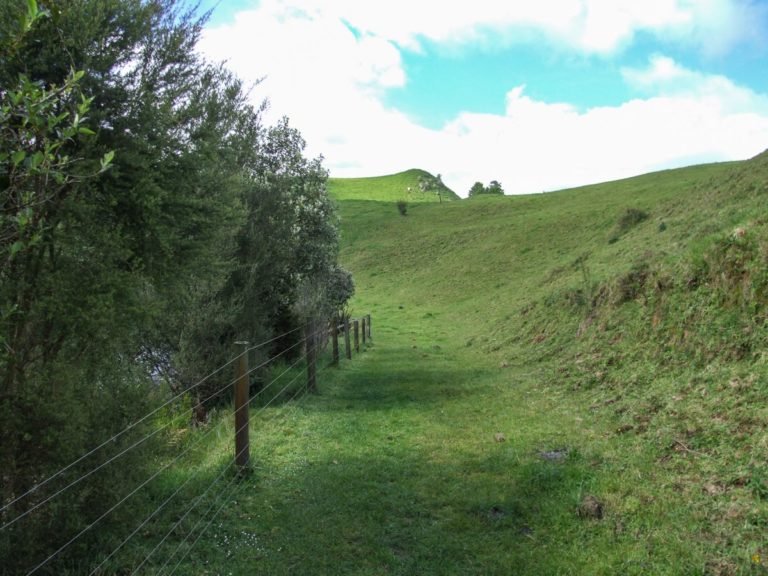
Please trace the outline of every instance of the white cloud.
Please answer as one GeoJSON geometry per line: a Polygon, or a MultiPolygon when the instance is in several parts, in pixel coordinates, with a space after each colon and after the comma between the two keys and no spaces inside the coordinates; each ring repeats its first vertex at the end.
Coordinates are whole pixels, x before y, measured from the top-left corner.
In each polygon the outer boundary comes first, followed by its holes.
{"type": "Polygon", "coordinates": [[[667,36],[683,43],[692,44],[700,48],[706,55],[722,55],[738,44],[752,44],[761,48],[765,48],[765,35],[768,30],[768,6],[760,0],[685,0],[690,17],[680,25],[667,30],[667,36]]]}
{"type": "Polygon", "coordinates": [[[718,103],[723,111],[732,114],[739,112],[755,112],[768,116],[768,96],[757,93],[748,88],[737,85],[725,76],[719,75],[708,75],[682,67],[669,57],[657,54],[651,57],[647,69],[624,68],[621,73],[629,85],[646,93],[675,97],[681,97],[695,95],[698,100],[707,100],[718,103]]]}
{"type": "Polygon", "coordinates": [[[445,2],[441,0],[390,0],[386,2],[361,2],[357,0],[301,0],[300,4],[306,9],[325,16],[343,18],[357,29],[393,42],[404,48],[418,50],[424,40],[455,46],[478,42],[489,37],[496,43],[510,43],[529,36],[531,31],[553,42],[589,53],[610,54],[630,43],[635,34],[642,31],[694,44],[714,53],[722,52],[743,41],[759,41],[766,24],[766,8],[758,2],[751,0],[552,0],[504,2],[496,0],[474,0],[470,2],[445,2]]]}
{"type": "Polygon", "coordinates": [[[509,192],[534,192],[609,180],[660,169],[700,162],[747,158],[768,146],[768,114],[741,111],[742,103],[737,101],[733,109],[728,101],[692,93],[636,99],[615,107],[597,107],[581,113],[566,104],[548,104],[529,99],[519,88],[509,92],[506,116],[463,114],[451,124],[449,131],[463,135],[459,155],[473,151],[483,151],[463,163],[454,158],[452,163],[461,169],[447,175],[447,182],[460,182],[462,192],[475,180],[500,179],[509,192]]]}
{"type": "MultiPolygon", "coordinates": [[[[526,96],[524,85],[509,90],[504,114],[461,113],[439,131],[419,126],[398,110],[385,106],[381,97],[384,90],[408,83],[400,58],[402,46],[416,46],[421,38],[447,39],[446,30],[453,30],[461,40],[481,33],[500,3],[475,0],[469,25],[461,21],[469,12],[451,8],[455,3],[446,3],[433,22],[420,27],[429,17],[428,3],[410,2],[410,18],[403,18],[404,2],[374,3],[363,8],[351,0],[313,0],[298,6],[283,0],[264,0],[256,9],[239,13],[232,24],[205,31],[200,48],[214,60],[228,59],[230,68],[247,81],[267,77],[254,91],[254,99],[271,98],[274,117],[286,113],[308,141],[310,154],[323,154],[333,176],[381,175],[417,166],[443,175],[445,182],[464,195],[474,181],[500,180],[509,193],[537,192],[617,178],[696,162],[747,158],[768,146],[768,97],[738,85],[727,78],[691,71],[662,55],[653,56],[645,69],[623,69],[624,80],[639,93],[637,98],[618,106],[602,107],[581,111],[566,103],[545,103],[526,96]],[[344,21],[335,13],[344,8],[344,21]]],[[[640,3],[603,0],[553,0],[549,3],[515,3],[526,7],[514,15],[535,22],[580,45],[604,50],[626,40],[639,25],[657,29],[696,25],[691,6],[717,7],[721,0],[690,1],[659,0],[640,3]],[[614,32],[604,33],[603,21],[617,25],[614,32]]]]}

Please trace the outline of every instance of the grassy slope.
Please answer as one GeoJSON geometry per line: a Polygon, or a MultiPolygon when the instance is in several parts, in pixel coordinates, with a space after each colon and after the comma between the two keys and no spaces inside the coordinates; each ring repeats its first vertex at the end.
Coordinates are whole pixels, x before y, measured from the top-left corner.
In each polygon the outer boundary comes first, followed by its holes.
{"type": "MultiPolygon", "coordinates": [[[[444,206],[417,206],[403,219],[391,206],[362,201],[341,203],[345,235],[344,261],[357,276],[357,306],[410,334],[428,335],[466,365],[499,370],[493,385],[513,384],[520,388],[508,407],[489,400],[504,415],[531,396],[557,398],[559,407],[581,423],[564,442],[597,463],[582,479],[606,503],[607,519],[595,526],[553,522],[550,545],[566,556],[558,571],[603,557],[610,569],[642,573],[750,573],[752,554],[765,553],[768,439],[764,429],[768,416],[763,401],[767,376],[763,359],[765,303],[766,232],[763,220],[768,161],[764,155],[749,162],[692,167],[541,196],[478,199],[444,206]],[[644,209],[651,217],[609,243],[626,208],[644,209]],[[749,248],[735,254],[729,243],[734,227],[745,226],[749,248]],[[568,543],[574,531],[590,545],[575,552],[568,543]],[[728,290],[749,293],[740,304],[729,304],[728,290]],[[730,265],[738,278],[722,278],[730,265]]],[[[516,424],[536,430],[553,414],[529,414],[516,424]]],[[[460,418],[458,426],[489,432],[482,419],[460,418]]],[[[479,410],[474,397],[462,404],[466,410],[479,410]]],[[[547,445],[547,432],[528,448],[547,445]]],[[[563,432],[573,425],[567,418],[561,422],[563,432]]]]}
{"type": "MultiPolygon", "coordinates": [[[[540,196],[477,199],[443,204],[419,204],[402,218],[390,201],[342,200],[343,261],[356,275],[354,311],[374,314],[374,344],[339,369],[326,368],[320,373],[321,396],[265,410],[251,430],[256,472],[181,566],[182,574],[763,574],[768,520],[768,438],[766,431],[765,299],[768,294],[768,238],[763,207],[768,186],[768,157],[747,162],[694,167],[540,196]],[[644,209],[650,216],[609,243],[626,208],[644,209]],[[563,449],[564,459],[548,462],[540,453],[563,449]],[[589,508],[590,496],[602,504],[602,518],[589,508]]],[[[224,454],[230,452],[229,431],[219,436],[224,454]]]]}
{"type": "MultiPolygon", "coordinates": [[[[422,192],[419,188],[419,179],[425,177],[433,177],[427,171],[416,169],[411,169],[400,173],[385,176],[358,178],[330,178],[328,187],[333,190],[334,197],[340,200],[364,200],[387,201],[395,202],[399,200],[416,203],[425,202],[440,202],[435,192],[422,192]]],[[[443,200],[455,200],[459,197],[450,189],[443,186],[441,194],[443,200]]]]}

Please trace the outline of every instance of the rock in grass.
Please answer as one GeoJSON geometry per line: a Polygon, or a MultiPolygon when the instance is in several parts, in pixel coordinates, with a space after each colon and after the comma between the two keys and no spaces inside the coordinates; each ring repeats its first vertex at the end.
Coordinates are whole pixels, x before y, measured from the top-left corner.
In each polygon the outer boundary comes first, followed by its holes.
{"type": "Polygon", "coordinates": [[[494,436],[494,440],[498,443],[506,441],[506,437],[503,433],[499,432],[497,432],[494,436]]]}
{"type": "Polygon", "coordinates": [[[560,448],[552,450],[539,452],[539,455],[542,459],[550,461],[559,461],[564,459],[568,456],[569,452],[568,448],[560,448]]]}

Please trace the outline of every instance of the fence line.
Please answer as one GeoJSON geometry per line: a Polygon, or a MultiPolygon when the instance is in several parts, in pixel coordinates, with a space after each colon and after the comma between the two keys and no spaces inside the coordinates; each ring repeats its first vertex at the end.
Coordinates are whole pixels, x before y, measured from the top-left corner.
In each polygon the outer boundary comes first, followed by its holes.
{"type": "Polygon", "coordinates": [[[243,491],[245,488],[246,484],[244,483],[238,487],[239,489],[233,489],[228,497],[224,498],[223,502],[210,518],[196,538],[176,563],[169,576],[172,576],[176,571],[176,570],[184,559],[195,546],[204,533],[205,533],[213,521],[227,504],[229,500],[229,496],[234,496],[234,494],[243,491]]]}
{"type": "MultiPolygon", "coordinates": [[[[185,394],[201,385],[210,378],[231,364],[243,354],[254,350],[288,335],[300,329],[299,327],[285,333],[263,342],[232,358],[224,364],[220,366],[190,387],[177,394],[153,410],[127,426],[117,433],[67,465],[29,489],[25,492],[12,500],[0,506],[0,513],[39,489],[77,464],[90,456],[108,444],[112,442],[165,407],[185,394]]],[[[10,522],[3,525],[0,529],[1,530],[9,526],[14,522],[10,522]]]]}
{"type": "MultiPolygon", "coordinates": [[[[173,418],[164,424],[123,450],[77,478],[51,495],[19,514],[11,520],[0,526],[0,531],[9,527],[60,495],[61,494],[124,455],[131,450],[157,434],[163,430],[171,426],[179,417],[179,416],[173,418]]],[[[235,379],[222,386],[220,389],[192,406],[192,410],[202,405],[230,388],[235,383],[237,379],[235,379]]],[[[303,343],[303,339],[285,349],[261,364],[246,372],[247,375],[263,367],[292,349],[303,343]]],[[[234,359],[241,357],[249,351],[244,351],[234,359]]],[[[121,434],[112,437],[115,438],[121,434]]]]}
{"type": "MultiPolygon", "coordinates": [[[[301,374],[300,372],[292,379],[263,406],[253,414],[245,424],[239,428],[235,430],[235,435],[245,427],[250,426],[251,421],[260,413],[268,407],[275,399],[279,397],[297,380],[301,374]]],[[[194,507],[195,503],[169,531],[145,558],[133,572],[137,572],[149,559],[194,507]]],[[[236,453],[231,462],[228,462],[220,474],[216,478],[211,485],[215,484],[224,474],[232,463],[236,462],[238,457],[243,450],[247,450],[247,446],[236,453]]],[[[279,376],[275,377],[269,385],[262,390],[262,392],[278,380],[289,371],[295,367],[303,358],[299,358],[294,364],[282,372],[279,376]]],[[[249,402],[259,396],[257,395],[250,399],[249,402]]],[[[193,476],[194,478],[199,473],[199,469],[193,476]]],[[[220,422],[224,421],[223,418],[220,422]]]]}
{"type": "MultiPolygon", "coordinates": [[[[225,465],[220,473],[203,493],[194,500],[192,504],[182,516],[163,537],[160,541],[150,552],[134,570],[133,573],[137,572],[150,558],[166,540],[197,505],[203,496],[216,484],[217,484],[224,475],[236,461],[240,454],[236,453],[234,457],[225,465]]],[[[297,380],[301,374],[300,372],[295,376],[266,404],[259,409],[243,426],[249,426],[254,418],[265,409],[297,380]]],[[[307,393],[307,389],[302,395],[302,399],[307,393]]],[[[237,479],[237,474],[232,477],[237,479]]],[[[241,450],[247,450],[246,446],[241,450]]]]}
{"type": "MultiPolygon", "coordinates": [[[[228,496],[219,508],[211,517],[192,543],[181,556],[168,576],[172,576],[181,563],[191,551],[219,513],[221,512],[229,499],[228,496]]],[[[166,565],[181,548],[188,539],[190,535],[194,533],[198,526],[208,514],[225,490],[225,487],[219,494],[216,499],[196,523],[187,535],[182,541],[173,553],[161,566],[158,572],[158,576],[161,575],[166,565]]],[[[297,406],[308,396],[309,391],[306,387],[300,398],[292,404],[292,410],[295,411],[297,406]]],[[[328,366],[319,369],[318,373],[324,371],[328,366]]],[[[232,495],[238,490],[234,489],[229,493],[232,495]]]]}
{"type": "MultiPolygon", "coordinates": [[[[101,566],[113,556],[175,496],[186,485],[192,480],[198,476],[202,469],[199,469],[191,476],[159,506],[113,550],[89,575],[90,576],[96,573],[101,566]]],[[[229,465],[233,462],[229,462],[224,466],[222,471],[207,488],[204,493],[198,496],[192,506],[182,517],[162,540],[155,549],[167,538],[191,511],[196,506],[196,502],[204,496],[220,479],[229,468],[229,465]]],[[[300,357],[294,364],[283,372],[262,390],[265,390],[289,370],[297,365],[301,359],[300,357]]],[[[300,373],[289,382],[288,387],[299,377],[300,373]]],[[[277,393],[276,397],[283,393],[287,386],[277,393]]],[[[226,420],[221,419],[215,426],[218,426],[226,420]]],[[[259,396],[257,395],[252,398],[254,399],[259,396]]],[[[154,548],[150,555],[155,551],[154,548]]],[[[136,571],[141,565],[135,569],[136,571]]]]}
{"type": "MultiPolygon", "coordinates": [[[[229,482],[212,501],[210,506],[201,516],[187,535],[173,552],[160,567],[157,574],[161,575],[167,565],[179,551],[183,545],[194,532],[200,524],[206,517],[220,499],[222,495],[227,491],[237,478],[234,474],[229,482]]],[[[216,512],[191,544],[182,555],[172,569],[171,576],[197,543],[199,539],[207,529],[210,524],[213,520],[223,508],[229,498],[227,497],[222,505],[216,512]]],[[[237,490],[235,488],[230,491],[230,495],[234,494],[237,490]]],[[[241,484],[239,490],[244,490],[245,484],[241,484]]]]}
{"type": "MultiPolygon", "coordinates": [[[[57,550],[42,562],[33,568],[26,576],[30,576],[69,546],[99,522],[105,518],[126,501],[140,490],[146,486],[162,472],[177,462],[193,448],[197,446],[218,426],[225,420],[223,418],[215,425],[205,432],[192,444],[179,454],[170,462],[166,464],[148,478],[126,496],[114,505],[93,522],[84,528],[75,536],[57,550]]],[[[293,367],[301,360],[301,356],[294,364],[293,367]]],[[[268,389],[267,385],[259,394],[268,389]]],[[[254,399],[259,396],[257,395],[252,398],[254,399]]],[[[277,354],[273,359],[279,356],[277,354]]]]}
{"type": "MultiPolygon", "coordinates": [[[[317,373],[315,364],[318,348],[325,343],[316,336],[326,332],[325,328],[311,333],[307,332],[305,337],[257,366],[240,373],[234,380],[197,404],[198,406],[216,396],[236,382],[265,366],[302,343],[307,343],[305,353],[273,379],[253,396],[247,399],[246,407],[305,359],[307,365],[308,380],[304,390],[294,407],[312,391],[311,380],[317,373]]],[[[87,532],[171,466],[195,448],[226,420],[222,417],[216,424],[202,434],[177,456],[163,466],[41,562],[34,566],[25,576],[30,576],[47,564],[87,532]]],[[[32,493],[157,412],[185,393],[197,387],[224,368],[253,350],[299,330],[299,327],[281,335],[245,350],[218,368],[196,384],[134,422],[112,437],[1,508],[0,512],[32,493]]],[[[168,422],[129,447],[88,472],[4,525],[0,529],[5,529],[19,520],[169,426],[177,419],[173,418],[168,422]]],[[[123,547],[201,472],[199,468],[140,523],[90,574],[94,574],[123,547]]],[[[220,482],[233,462],[228,462],[202,494],[197,496],[190,507],[134,570],[132,574],[141,569],[151,557],[214,486],[220,482]]],[[[286,391],[301,375],[300,371],[265,404],[258,409],[236,432],[236,436],[243,428],[249,427],[254,418],[261,413],[286,391]]],[[[171,572],[172,575],[227,502],[228,496],[222,505],[217,509],[201,532],[178,561],[171,572]]],[[[164,570],[166,565],[176,554],[215,504],[214,502],[184,539],[171,557],[166,559],[159,571],[164,570]]],[[[238,476],[234,476],[217,497],[221,496],[238,476]]],[[[240,408],[235,408],[228,416],[236,414],[240,408]]],[[[348,333],[349,319],[344,323],[348,333]]],[[[339,326],[335,326],[330,329],[335,333],[339,326]]],[[[249,449],[247,443],[240,451],[249,449]]],[[[241,454],[235,454],[234,463],[241,454]]],[[[369,314],[367,325],[369,330],[370,320],[369,314]]],[[[324,371],[327,366],[319,370],[324,371]]]]}

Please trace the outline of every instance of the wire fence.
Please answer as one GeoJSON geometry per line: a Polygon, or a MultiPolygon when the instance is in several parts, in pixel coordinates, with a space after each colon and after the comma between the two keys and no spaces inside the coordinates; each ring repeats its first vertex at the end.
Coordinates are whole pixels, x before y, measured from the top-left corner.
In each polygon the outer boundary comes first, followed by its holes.
{"type": "MultiPolygon", "coordinates": [[[[137,574],[151,566],[157,574],[174,574],[217,516],[245,485],[246,469],[240,463],[248,461],[248,430],[255,419],[279,400],[291,400],[290,410],[284,410],[281,417],[295,411],[316,388],[316,376],[329,367],[339,364],[339,338],[343,333],[347,358],[351,358],[352,346],[350,334],[354,332],[354,349],[359,351],[359,323],[362,327],[362,343],[371,338],[371,320],[369,315],[359,319],[346,319],[340,324],[334,321],[329,328],[311,330],[307,327],[299,327],[254,346],[245,346],[242,351],[182,392],[178,393],[68,464],[2,506],[0,513],[7,515],[20,503],[100,451],[104,450],[121,437],[237,362],[237,375],[192,406],[192,411],[235,387],[235,408],[219,413],[214,422],[197,432],[186,446],[89,523],[65,540],[25,572],[26,576],[38,573],[57,573],[56,562],[66,556],[64,552],[160,477],[168,477],[172,467],[200,452],[221,452],[221,442],[208,440],[216,433],[220,438],[234,417],[235,448],[232,455],[213,465],[199,465],[149,512],[115,545],[104,551],[88,574],[92,576],[112,573],[137,574]],[[301,330],[305,332],[301,339],[253,367],[248,366],[249,353],[301,330]],[[138,535],[144,540],[160,528],[153,525],[161,524],[164,513],[176,519],[148,553],[141,555],[147,546],[138,543],[132,553],[128,552],[138,535]],[[264,368],[276,373],[252,395],[248,394],[253,374],[264,368]],[[317,370],[317,359],[329,341],[333,343],[330,361],[317,370]],[[292,352],[296,357],[281,370],[273,366],[278,360],[292,352]],[[162,562],[153,559],[164,545],[170,546],[179,541],[173,550],[165,554],[162,562]],[[258,398],[261,403],[244,421],[241,417],[258,398]],[[239,400],[239,386],[245,386],[245,403],[239,400]],[[182,536],[185,523],[191,524],[196,516],[195,524],[182,536]],[[306,368],[306,383],[299,381],[306,368]],[[207,484],[203,479],[207,474],[213,477],[207,484]]],[[[178,426],[178,416],[157,423],[152,430],[0,525],[0,536],[24,518],[40,510],[65,493],[151,439],[178,426]]]]}
{"type": "MultiPolygon", "coordinates": [[[[33,494],[41,488],[73,467],[96,453],[162,410],[185,395],[199,387],[211,378],[219,373],[236,361],[243,355],[287,336],[301,329],[301,326],[251,347],[232,358],[181,392],[174,395],[166,401],[148,413],[139,418],[70,463],[36,484],[20,495],[0,507],[0,513],[33,494]]],[[[0,530],[9,526],[19,518],[0,526],[0,530]]],[[[128,448],[124,453],[143,442],[147,437],[128,448]]],[[[209,398],[198,403],[195,407],[202,405],[209,398]]],[[[224,387],[219,392],[224,391],[224,387]]]]}

